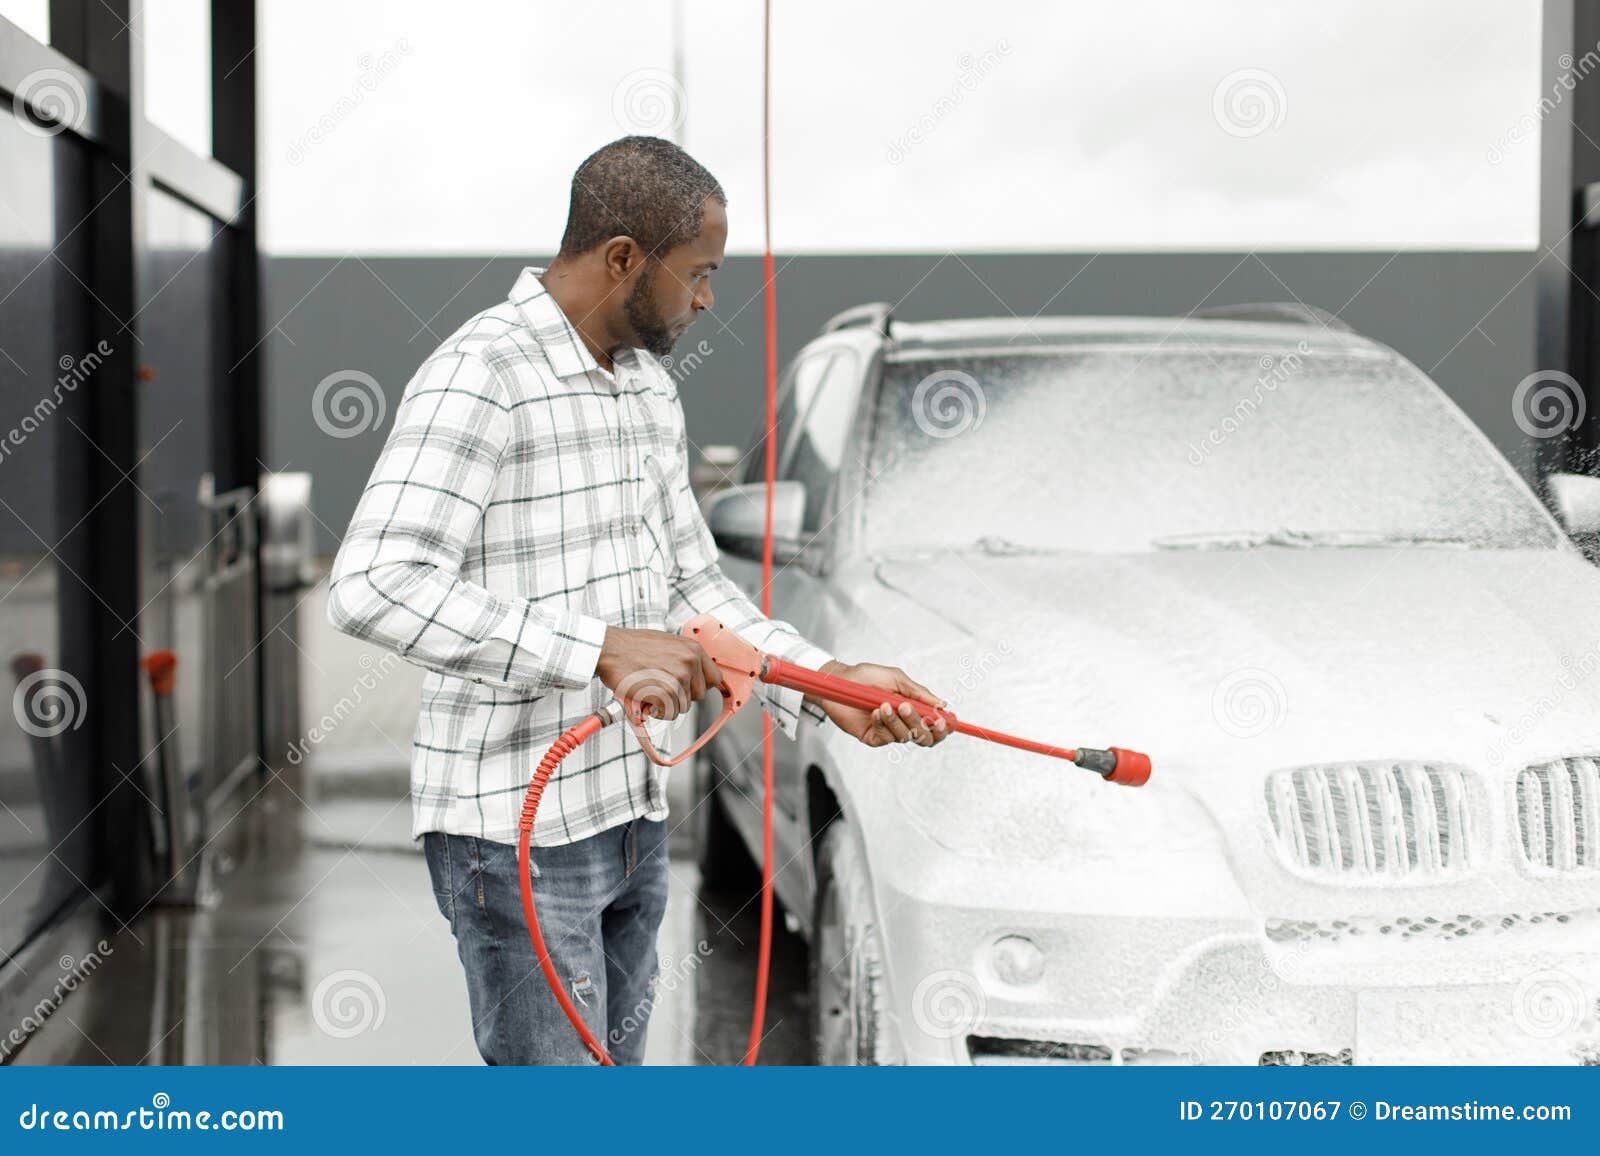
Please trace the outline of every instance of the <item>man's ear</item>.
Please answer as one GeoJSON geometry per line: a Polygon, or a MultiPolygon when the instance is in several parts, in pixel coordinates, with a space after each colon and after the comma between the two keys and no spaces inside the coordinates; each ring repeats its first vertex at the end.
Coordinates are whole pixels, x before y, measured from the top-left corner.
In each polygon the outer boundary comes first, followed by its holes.
{"type": "Polygon", "coordinates": [[[643,250],[630,236],[620,235],[609,240],[602,246],[602,260],[607,271],[614,280],[618,282],[626,280],[638,266],[643,264],[645,257],[643,250]]]}

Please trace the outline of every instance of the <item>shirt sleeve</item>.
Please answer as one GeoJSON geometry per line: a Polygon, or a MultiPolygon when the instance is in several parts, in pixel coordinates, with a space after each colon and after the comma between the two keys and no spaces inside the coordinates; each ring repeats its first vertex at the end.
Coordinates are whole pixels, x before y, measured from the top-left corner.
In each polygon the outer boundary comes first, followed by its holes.
{"type": "MultiPolygon", "coordinates": [[[[668,629],[678,630],[695,614],[709,613],[756,648],[812,670],[834,660],[834,655],[802,638],[791,624],[767,618],[719,568],[717,548],[689,483],[686,433],[680,432],[672,488],[674,523],[674,568],[669,577],[668,629]]],[[[801,717],[817,724],[829,721],[820,707],[804,700],[803,692],[757,681],[756,690],[764,706],[785,735],[795,739],[801,717]]]]}
{"type": "Polygon", "coordinates": [[[502,596],[459,577],[463,556],[479,530],[512,431],[512,416],[504,388],[476,354],[449,351],[428,359],[407,386],[389,436],[364,491],[333,565],[328,596],[328,619],[340,631],[391,649],[410,661],[439,673],[530,693],[582,688],[594,676],[607,625],[603,620],[523,598],[502,596]]]}

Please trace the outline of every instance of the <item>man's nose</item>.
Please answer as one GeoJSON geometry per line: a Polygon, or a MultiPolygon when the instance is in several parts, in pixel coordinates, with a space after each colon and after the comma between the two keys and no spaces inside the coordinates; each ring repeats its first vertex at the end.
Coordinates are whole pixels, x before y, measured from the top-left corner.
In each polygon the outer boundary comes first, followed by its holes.
{"type": "Polygon", "coordinates": [[[714,307],[714,294],[708,282],[696,295],[696,310],[708,310],[714,307]]]}

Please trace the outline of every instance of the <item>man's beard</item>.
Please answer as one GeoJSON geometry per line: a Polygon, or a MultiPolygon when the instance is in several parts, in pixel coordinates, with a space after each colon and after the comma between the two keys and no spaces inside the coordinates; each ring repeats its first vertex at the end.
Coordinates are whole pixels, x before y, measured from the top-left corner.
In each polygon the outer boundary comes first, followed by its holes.
{"type": "Polygon", "coordinates": [[[653,300],[653,268],[647,266],[641,273],[625,304],[625,314],[639,345],[657,358],[667,356],[675,345],[676,338],[661,318],[653,300]]]}

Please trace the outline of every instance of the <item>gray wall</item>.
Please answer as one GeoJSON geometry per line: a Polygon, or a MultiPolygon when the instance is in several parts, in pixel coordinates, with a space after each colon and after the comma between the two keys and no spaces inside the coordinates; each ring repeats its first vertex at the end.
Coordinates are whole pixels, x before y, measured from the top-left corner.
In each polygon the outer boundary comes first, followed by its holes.
{"type": "MultiPolygon", "coordinates": [[[[905,319],[1014,314],[1182,314],[1202,305],[1297,299],[1335,312],[1356,328],[1394,347],[1434,377],[1523,470],[1531,469],[1531,450],[1513,421],[1510,399],[1516,384],[1536,367],[1532,252],[1388,253],[941,254],[778,258],[780,362],[788,359],[836,310],[865,301],[888,300],[905,319]]],[[[542,258],[360,257],[272,257],[265,262],[268,415],[267,459],[275,468],[313,471],[321,551],[334,550],[392,419],[398,397],[421,359],[468,316],[504,297],[523,264],[543,264],[542,258]],[[312,396],[319,382],[341,369],[365,372],[380,382],[387,399],[384,424],[352,438],[324,434],[313,418],[312,396]]],[[[718,320],[704,318],[679,342],[680,372],[703,340],[707,354],[679,383],[691,440],[698,445],[745,442],[761,413],[763,350],[760,258],[731,257],[716,278],[718,320]]]]}

